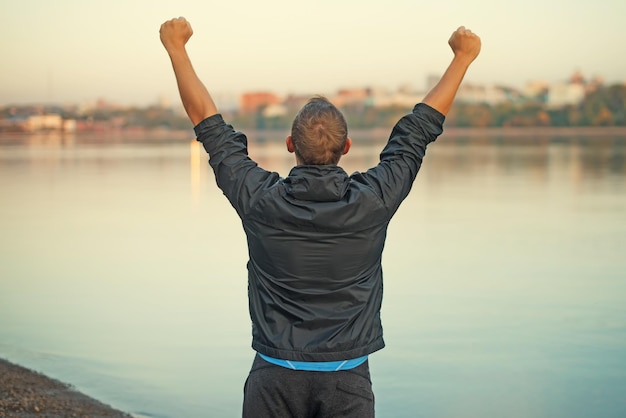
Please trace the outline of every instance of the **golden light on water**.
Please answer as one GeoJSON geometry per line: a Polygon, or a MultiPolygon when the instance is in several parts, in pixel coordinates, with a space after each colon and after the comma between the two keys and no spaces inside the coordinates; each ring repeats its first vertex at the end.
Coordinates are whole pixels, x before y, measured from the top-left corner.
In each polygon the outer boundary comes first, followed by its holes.
{"type": "Polygon", "coordinates": [[[201,163],[204,159],[204,154],[200,144],[194,139],[190,141],[190,179],[192,206],[197,209],[200,194],[201,176],[201,163]]]}

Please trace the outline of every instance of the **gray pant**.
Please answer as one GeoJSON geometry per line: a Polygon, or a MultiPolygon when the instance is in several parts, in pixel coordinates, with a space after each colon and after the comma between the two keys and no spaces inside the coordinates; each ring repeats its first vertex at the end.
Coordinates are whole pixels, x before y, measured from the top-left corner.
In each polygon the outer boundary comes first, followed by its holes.
{"type": "Polygon", "coordinates": [[[257,355],[255,358],[244,388],[243,418],[322,418],[339,417],[374,418],[374,398],[367,361],[354,369],[334,372],[296,371],[268,363],[257,355]]]}

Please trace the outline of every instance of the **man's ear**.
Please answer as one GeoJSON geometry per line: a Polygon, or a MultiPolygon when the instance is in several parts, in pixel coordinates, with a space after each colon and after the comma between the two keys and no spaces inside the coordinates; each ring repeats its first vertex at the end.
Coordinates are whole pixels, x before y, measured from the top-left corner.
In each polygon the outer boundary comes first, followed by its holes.
{"type": "Polygon", "coordinates": [[[286,139],[286,144],[288,152],[293,153],[295,152],[295,148],[293,142],[292,137],[290,134],[286,139]]]}
{"type": "Polygon", "coordinates": [[[346,140],[346,141],[342,155],[344,155],[348,153],[350,149],[352,144],[352,140],[348,137],[346,140]]]}

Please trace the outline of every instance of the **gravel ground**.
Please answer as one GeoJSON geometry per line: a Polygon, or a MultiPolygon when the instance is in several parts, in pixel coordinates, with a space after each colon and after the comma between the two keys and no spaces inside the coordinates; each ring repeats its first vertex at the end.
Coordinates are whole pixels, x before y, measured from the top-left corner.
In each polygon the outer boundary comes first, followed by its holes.
{"type": "Polygon", "coordinates": [[[131,415],[115,410],[111,407],[78,392],[70,386],[40,374],[0,359],[0,418],[10,417],[23,418],[131,418],[131,415]]]}

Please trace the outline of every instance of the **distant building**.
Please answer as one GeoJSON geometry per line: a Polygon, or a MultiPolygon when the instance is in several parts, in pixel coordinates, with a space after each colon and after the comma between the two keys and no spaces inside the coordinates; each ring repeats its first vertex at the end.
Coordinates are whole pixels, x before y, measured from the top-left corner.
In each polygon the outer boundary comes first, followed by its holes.
{"type": "Polygon", "coordinates": [[[269,92],[250,92],[242,94],[240,101],[240,112],[246,114],[255,113],[269,106],[276,105],[282,103],[279,97],[273,93],[269,92]]]}
{"type": "Polygon", "coordinates": [[[0,130],[20,132],[43,132],[47,131],[62,132],[74,132],[76,129],[76,119],[64,119],[60,114],[33,114],[35,115],[17,116],[2,120],[0,124],[0,130]]]}
{"type": "Polygon", "coordinates": [[[463,103],[468,103],[477,104],[482,103],[492,105],[494,105],[510,101],[510,90],[495,86],[488,86],[472,84],[462,84],[459,89],[456,96],[456,101],[463,103]]]}
{"type": "Polygon", "coordinates": [[[550,85],[547,96],[546,104],[550,107],[555,108],[578,104],[582,102],[586,95],[595,91],[604,84],[604,78],[597,76],[587,80],[580,71],[575,71],[566,82],[560,82],[550,85]]]}
{"type": "Polygon", "coordinates": [[[265,107],[263,109],[262,113],[264,117],[268,117],[268,118],[285,116],[287,114],[288,110],[286,106],[282,104],[273,104],[265,107]]]}
{"type": "Polygon", "coordinates": [[[583,75],[580,71],[576,71],[571,75],[569,80],[569,84],[574,84],[585,85],[586,83],[585,77],[583,75]]]}
{"type": "Polygon", "coordinates": [[[561,82],[550,85],[547,96],[546,104],[550,107],[555,108],[579,104],[584,98],[587,90],[583,84],[561,82]]]}
{"type": "Polygon", "coordinates": [[[290,94],[284,99],[283,104],[287,109],[293,113],[295,113],[301,109],[311,98],[311,95],[298,95],[290,94]]]}
{"type": "Polygon", "coordinates": [[[416,92],[405,86],[403,86],[394,92],[390,92],[382,90],[373,91],[370,102],[373,107],[381,108],[397,106],[398,107],[412,108],[416,104],[422,101],[425,96],[424,92],[416,92]]]}
{"type": "Polygon", "coordinates": [[[550,86],[547,81],[540,80],[536,80],[527,83],[524,87],[523,93],[525,97],[532,99],[537,99],[541,101],[545,101],[550,86]]]}
{"type": "Polygon", "coordinates": [[[340,89],[332,99],[333,104],[338,107],[355,106],[361,106],[365,105],[369,98],[371,93],[370,89],[366,88],[354,88],[350,89],[340,89]]]}
{"type": "Polygon", "coordinates": [[[34,115],[29,117],[27,122],[27,126],[28,130],[32,132],[36,131],[53,130],[57,131],[62,129],[63,121],[62,117],[57,114],[45,114],[41,115],[34,115]]]}
{"type": "Polygon", "coordinates": [[[587,83],[585,87],[587,94],[591,93],[597,90],[605,84],[605,81],[603,77],[599,76],[595,76],[587,83]]]}

